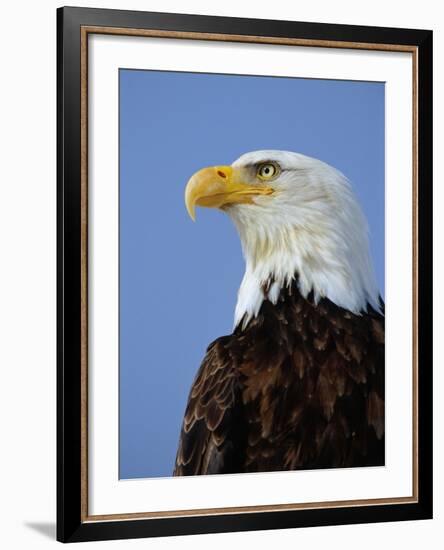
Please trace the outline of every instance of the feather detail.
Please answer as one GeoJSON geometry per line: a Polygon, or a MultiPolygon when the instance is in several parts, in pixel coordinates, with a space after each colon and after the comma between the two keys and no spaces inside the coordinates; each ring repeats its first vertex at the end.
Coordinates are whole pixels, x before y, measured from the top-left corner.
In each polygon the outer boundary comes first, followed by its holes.
{"type": "Polygon", "coordinates": [[[176,460],[174,475],[187,475],[383,465],[385,453],[384,438],[384,317],[376,312],[356,316],[325,299],[316,303],[310,297],[304,298],[294,284],[281,294],[277,303],[264,302],[256,318],[252,319],[244,329],[238,327],[232,335],[220,338],[210,345],[193,384],[185,413],[176,460]]]}

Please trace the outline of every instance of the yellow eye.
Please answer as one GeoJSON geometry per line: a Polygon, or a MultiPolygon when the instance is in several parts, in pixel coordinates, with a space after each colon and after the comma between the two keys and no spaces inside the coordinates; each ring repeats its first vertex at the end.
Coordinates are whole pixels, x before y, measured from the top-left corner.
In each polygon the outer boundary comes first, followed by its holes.
{"type": "Polygon", "coordinates": [[[277,168],[274,164],[270,163],[265,163],[259,166],[257,174],[260,179],[267,180],[273,178],[277,173],[277,168]]]}

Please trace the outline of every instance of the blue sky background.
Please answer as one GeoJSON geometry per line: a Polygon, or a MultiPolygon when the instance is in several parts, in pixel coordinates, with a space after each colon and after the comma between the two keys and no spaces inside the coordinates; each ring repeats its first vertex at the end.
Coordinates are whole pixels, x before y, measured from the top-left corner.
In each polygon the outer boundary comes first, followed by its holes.
{"type": "Polygon", "coordinates": [[[239,239],[228,217],[217,210],[198,209],[196,223],[188,218],[183,199],[185,183],[195,171],[207,165],[229,164],[245,152],[260,149],[278,149],[295,151],[321,159],[341,170],[351,181],[369,222],[372,253],[381,293],[384,285],[384,83],[374,83],[130,70],[120,70],[120,474],[120,478],[171,476],[181,423],[190,386],[209,343],[218,337],[231,332],[237,291],[244,271],[239,239]]]}

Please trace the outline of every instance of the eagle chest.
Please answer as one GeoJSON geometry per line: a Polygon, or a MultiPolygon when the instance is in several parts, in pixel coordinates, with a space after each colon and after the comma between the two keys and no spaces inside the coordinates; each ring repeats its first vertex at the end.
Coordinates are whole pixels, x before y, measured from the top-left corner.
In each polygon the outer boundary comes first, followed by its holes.
{"type": "Polygon", "coordinates": [[[308,315],[301,321],[300,315],[295,323],[288,323],[273,333],[279,337],[268,338],[269,330],[255,335],[251,349],[244,349],[244,359],[239,366],[242,405],[246,430],[245,443],[245,471],[265,471],[269,469],[293,469],[328,465],[345,466],[356,462],[358,455],[365,464],[377,444],[379,458],[382,450],[380,443],[383,430],[383,363],[378,356],[383,350],[382,342],[375,342],[372,323],[354,323],[354,331],[347,331],[344,322],[322,323],[308,315]]]}
{"type": "Polygon", "coordinates": [[[294,354],[278,354],[259,365],[252,363],[244,363],[240,368],[241,394],[246,432],[246,465],[253,470],[267,469],[268,462],[276,470],[276,464],[281,464],[283,468],[288,467],[287,460],[284,454],[289,454],[299,443],[298,427],[303,416],[308,417],[310,412],[315,410],[316,392],[316,380],[315,373],[308,368],[303,374],[298,372],[300,360],[296,359],[296,368],[294,354]]]}

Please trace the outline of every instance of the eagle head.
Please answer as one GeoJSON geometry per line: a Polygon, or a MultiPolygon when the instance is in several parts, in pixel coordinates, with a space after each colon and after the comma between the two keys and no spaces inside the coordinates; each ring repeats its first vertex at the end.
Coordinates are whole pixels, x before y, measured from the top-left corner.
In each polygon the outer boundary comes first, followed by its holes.
{"type": "Polygon", "coordinates": [[[188,212],[194,221],[196,206],[222,209],[230,216],[238,230],[246,263],[246,270],[239,291],[235,315],[235,327],[241,322],[244,327],[257,315],[264,300],[276,303],[282,289],[296,281],[302,296],[307,297],[311,292],[315,303],[326,297],[335,304],[356,314],[364,313],[369,305],[379,312],[380,305],[378,290],[369,251],[367,223],[349,182],[341,172],[322,161],[294,152],[270,150],[246,153],[230,165],[203,168],[191,177],[185,189],[185,201],[188,212]]]}

